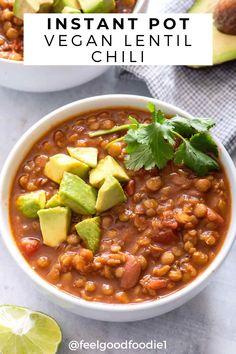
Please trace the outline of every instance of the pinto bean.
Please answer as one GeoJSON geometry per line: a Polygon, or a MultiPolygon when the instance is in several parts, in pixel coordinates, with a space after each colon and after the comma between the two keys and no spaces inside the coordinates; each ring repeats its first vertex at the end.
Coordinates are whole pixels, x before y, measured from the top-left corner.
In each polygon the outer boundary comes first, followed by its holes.
{"type": "Polygon", "coordinates": [[[134,195],[135,191],[135,182],[134,180],[130,180],[124,189],[128,196],[130,196],[134,195]]]}
{"type": "Polygon", "coordinates": [[[177,239],[176,235],[173,231],[173,230],[169,228],[158,231],[153,238],[158,242],[162,243],[163,244],[169,244],[176,240],[177,239]]]}
{"type": "Polygon", "coordinates": [[[125,289],[129,289],[135,286],[138,281],[141,271],[141,265],[139,261],[135,256],[129,255],[125,264],[124,271],[124,272],[121,278],[121,287],[125,289]]]}
{"type": "Polygon", "coordinates": [[[224,219],[216,212],[212,209],[208,207],[207,210],[207,217],[209,221],[214,222],[218,224],[222,224],[224,223],[224,219]]]}

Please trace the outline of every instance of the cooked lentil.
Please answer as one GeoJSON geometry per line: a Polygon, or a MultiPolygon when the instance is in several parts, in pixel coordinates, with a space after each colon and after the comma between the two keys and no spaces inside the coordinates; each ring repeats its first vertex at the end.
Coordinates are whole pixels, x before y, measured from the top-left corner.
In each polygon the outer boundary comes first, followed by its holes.
{"type": "MultiPolygon", "coordinates": [[[[124,187],[128,201],[101,214],[102,223],[102,237],[99,251],[95,254],[86,248],[79,236],[75,234],[74,225],[84,217],[73,215],[71,229],[66,241],[56,248],[47,247],[43,244],[38,219],[26,219],[16,208],[15,202],[18,195],[26,192],[43,188],[47,192],[47,200],[56,193],[58,186],[44,176],[43,169],[49,157],[58,153],[66,153],[67,146],[90,146],[97,147],[101,156],[106,156],[109,152],[105,146],[114,135],[93,139],[88,136],[92,123],[106,128],[116,124],[127,123],[128,116],[134,114],[141,123],[150,119],[149,113],[128,108],[120,109],[116,108],[91,112],[71,119],[52,129],[34,144],[20,166],[13,184],[10,200],[10,216],[12,228],[18,247],[33,269],[45,279],[61,290],[90,301],[97,301],[109,303],[132,303],[160,298],[178,290],[190,282],[208,266],[220,249],[225,237],[230,219],[231,203],[228,181],[224,171],[214,172],[204,178],[199,178],[191,171],[184,167],[180,169],[171,163],[161,171],[154,169],[150,171],[141,170],[136,172],[127,171],[131,179],[124,187]]],[[[121,137],[122,133],[118,133],[115,138],[121,137]]],[[[118,161],[123,166],[123,160],[118,161]]]]}
{"type": "MultiPolygon", "coordinates": [[[[14,16],[13,11],[14,0],[0,0],[0,58],[18,61],[23,61],[23,21],[20,19],[14,16]]],[[[115,12],[122,13],[131,13],[136,5],[137,0],[116,0],[116,7],[115,12]]],[[[108,129],[112,127],[112,121],[106,120],[102,129],[108,129]]],[[[99,124],[95,120],[95,122],[91,124],[91,129],[98,129],[99,124]]]]}
{"type": "Polygon", "coordinates": [[[17,18],[13,14],[13,8],[14,0],[0,0],[0,58],[14,60],[19,61],[23,60],[23,21],[17,18]]]}

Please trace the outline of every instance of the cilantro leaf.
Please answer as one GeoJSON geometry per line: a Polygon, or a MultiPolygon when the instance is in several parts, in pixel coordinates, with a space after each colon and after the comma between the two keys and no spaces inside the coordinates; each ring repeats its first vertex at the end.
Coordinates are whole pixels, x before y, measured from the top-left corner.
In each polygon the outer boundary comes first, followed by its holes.
{"type": "Polygon", "coordinates": [[[195,148],[189,141],[185,140],[178,148],[175,153],[174,161],[176,165],[184,164],[191,169],[199,176],[204,176],[210,171],[219,169],[219,166],[217,162],[212,158],[206,154],[195,148]]]}
{"type": "Polygon", "coordinates": [[[189,137],[194,133],[194,129],[191,125],[190,119],[184,117],[178,116],[176,116],[168,120],[167,124],[171,126],[176,132],[180,134],[184,137],[189,137]]]}
{"type": "Polygon", "coordinates": [[[149,110],[152,115],[152,119],[154,123],[159,122],[157,123],[162,123],[166,120],[165,116],[161,110],[157,110],[155,104],[154,104],[151,102],[150,101],[147,105],[148,110],[149,110]]]}
{"type": "Polygon", "coordinates": [[[126,135],[125,135],[124,139],[127,145],[126,148],[126,152],[129,154],[133,153],[133,152],[139,145],[138,141],[137,140],[137,130],[130,129],[126,135]]]}
{"type": "Polygon", "coordinates": [[[149,146],[147,145],[138,144],[137,148],[136,149],[132,154],[128,155],[126,155],[125,160],[125,164],[127,168],[135,171],[139,170],[144,167],[147,171],[155,167],[155,160],[154,160],[152,152],[149,146]]]}
{"type": "Polygon", "coordinates": [[[159,169],[161,169],[166,166],[167,162],[173,159],[174,153],[173,147],[172,146],[169,142],[164,139],[164,137],[162,129],[149,129],[151,130],[150,135],[150,139],[149,144],[151,148],[156,165],[159,169]]]}
{"type": "Polygon", "coordinates": [[[202,133],[198,133],[192,136],[190,140],[191,144],[197,149],[203,152],[213,153],[215,156],[219,156],[217,144],[215,142],[213,138],[210,134],[205,132],[200,132],[202,133]]]}
{"type": "Polygon", "coordinates": [[[131,124],[130,125],[129,129],[138,129],[140,125],[139,123],[134,117],[130,116],[128,118],[131,124]]]}
{"type": "Polygon", "coordinates": [[[163,135],[163,138],[168,141],[171,145],[174,145],[175,143],[175,139],[174,135],[172,131],[172,127],[164,122],[163,124],[157,123],[153,123],[146,126],[141,129],[137,132],[137,141],[142,144],[149,144],[152,138],[152,136],[155,132],[159,131],[160,134],[163,135]]]}
{"type": "Polygon", "coordinates": [[[189,137],[193,134],[197,132],[206,132],[215,125],[214,121],[210,118],[187,118],[179,116],[176,116],[168,120],[168,124],[172,126],[174,130],[180,134],[184,137],[189,137]]]}
{"type": "Polygon", "coordinates": [[[148,102],[147,105],[147,109],[148,109],[150,113],[154,113],[156,111],[156,107],[154,103],[152,102],[148,102]]]}
{"type": "MultiPolygon", "coordinates": [[[[108,130],[102,130],[89,133],[89,136],[92,137],[119,132],[123,130],[128,132],[112,142],[124,140],[126,144],[126,151],[125,164],[128,169],[137,170],[144,168],[147,170],[156,167],[160,169],[164,168],[169,161],[174,160],[175,165],[184,164],[194,171],[198,176],[204,176],[210,171],[219,169],[219,165],[217,161],[208,154],[218,157],[218,152],[217,145],[208,131],[214,126],[214,121],[209,118],[189,118],[178,116],[168,119],[165,116],[159,109],[158,111],[151,101],[147,106],[152,116],[152,123],[140,123],[132,116],[129,117],[129,123],[114,127],[108,130]]],[[[110,141],[107,147],[112,143],[110,141]]]]}
{"type": "Polygon", "coordinates": [[[191,126],[198,132],[205,132],[209,130],[211,128],[215,126],[215,123],[213,119],[209,118],[200,118],[199,117],[190,119],[189,118],[191,126]]]}
{"type": "Polygon", "coordinates": [[[159,128],[162,132],[164,139],[166,139],[172,146],[175,145],[176,141],[176,137],[174,135],[173,131],[173,127],[168,124],[168,120],[166,120],[159,128]]]}
{"type": "Polygon", "coordinates": [[[153,123],[146,126],[139,130],[136,135],[138,143],[149,146],[153,155],[154,161],[156,162],[156,166],[161,169],[166,166],[167,162],[173,158],[174,151],[173,150],[172,143],[175,142],[172,136],[171,137],[171,132],[170,127],[166,127],[158,123],[153,123]]]}
{"type": "Polygon", "coordinates": [[[157,122],[161,123],[162,125],[163,121],[164,123],[166,119],[165,116],[162,111],[159,110],[155,112],[155,117],[154,121],[157,122]]]}

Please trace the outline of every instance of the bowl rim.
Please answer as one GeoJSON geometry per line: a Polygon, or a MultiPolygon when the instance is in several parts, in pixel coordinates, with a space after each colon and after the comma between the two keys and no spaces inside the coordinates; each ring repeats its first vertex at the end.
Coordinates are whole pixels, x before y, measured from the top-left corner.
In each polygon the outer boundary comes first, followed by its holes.
{"type": "MultiPolygon", "coordinates": [[[[148,5],[149,0],[137,0],[137,2],[132,13],[130,14],[133,14],[141,12],[142,8],[146,2],[148,5]]],[[[10,65],[15,65],[13,64],[20,66],[24,66],[24,61],[17,61],[10,59],[8,59],[0,58],[0,63],[8,63],[10,65]]],[[[47,66],[46,64],[45,66],[47,66]]]]}
{"type": "MultiPolygon", "coordinates": [[[[216,256],[209,266],[190,283],[177,291],[170,294],[162,298],[138,303],[120,304],[110,304],[108,303],[87,301],[59,289],[55,286],[48,282],[32,269],[19,250],[15,241],[11,228],[9,217],[5,217],[9,215],[8,202],[4,201],[3,193],[9,183],[12,184],[17,168],[15,168],[11,178],[11,182],[8,182],[9,178],[9,170],[11,165],[19,155],[19,152],[26,142],[39,127],[48,125],[48,129],[52,127],[49,123],[58,115],[67,113],[67,117],[59,118],[60,121],[53,125],[54,128],[57,124],[73,117],[75,114],[70,115],[67,111],[77,110],[79,115],[85,111],[80,110],[80,106],[88,104],[95,105],[94,110],[101,108],[95,107],[103,102],[110,100],[111,104],[104,103],[104,109],[111,107],[121,107],[123,106],[116,103],[122,100],[131,101],[130,105],[124,104],[123,107],[140,108],[141,103],[144,110],[147,102],[151,101],[165,111],[174,112],[185,117],[192,118],[192,116],[183,110],[175,106],[153,98],[135,95],[116,94],[91,97],[76,101],[63,106],[51,112],[39,120],[25,132],[15,145],[8,156],[2,169],[0,177],[0,215],[0,228],[1,236],[8,250],[20,268],[41,288],[47,291],[48,295],[51,295],[67,303],[68,305],[81,307],[86,310],[92,310],[109,313],[110,311],[117,313],[126,311],[133,312],[138,312],[166,306],[172,304],[180,299],[188,296],[201,287],[223,262],[230,250],[236,237],[236,218],[231,217],[236,209],[236,170],[233,161],[226,150],[216,137],[215,139],[219,148],[221,161],[225,169],[230,186],[232,207],[231,208],[231,216],[229,228],[224,242],[216,256]]],[[[31,146],[35,143],[32,142],[31,146]]]]}

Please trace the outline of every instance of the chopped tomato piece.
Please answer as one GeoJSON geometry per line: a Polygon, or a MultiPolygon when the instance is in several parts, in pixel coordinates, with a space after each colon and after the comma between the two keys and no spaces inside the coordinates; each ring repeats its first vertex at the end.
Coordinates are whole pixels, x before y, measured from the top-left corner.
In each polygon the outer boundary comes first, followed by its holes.
{"type": "Polygon", "coordinates": [[[22,239],[21,240],[21,245],[23,250],[27,255],[31,255],[35,253],[39,248],[40,244],[40,240],[34,238],[26,237],[22,239]]]}
{"type": "Polygon", "coordinates": [[[163,288],[165,288],[167,285],[167,279],[155,277],[151,277],[150,275],[146,275],[140,282],[143,287],[149,289],[157,290],[163,288]]]}

